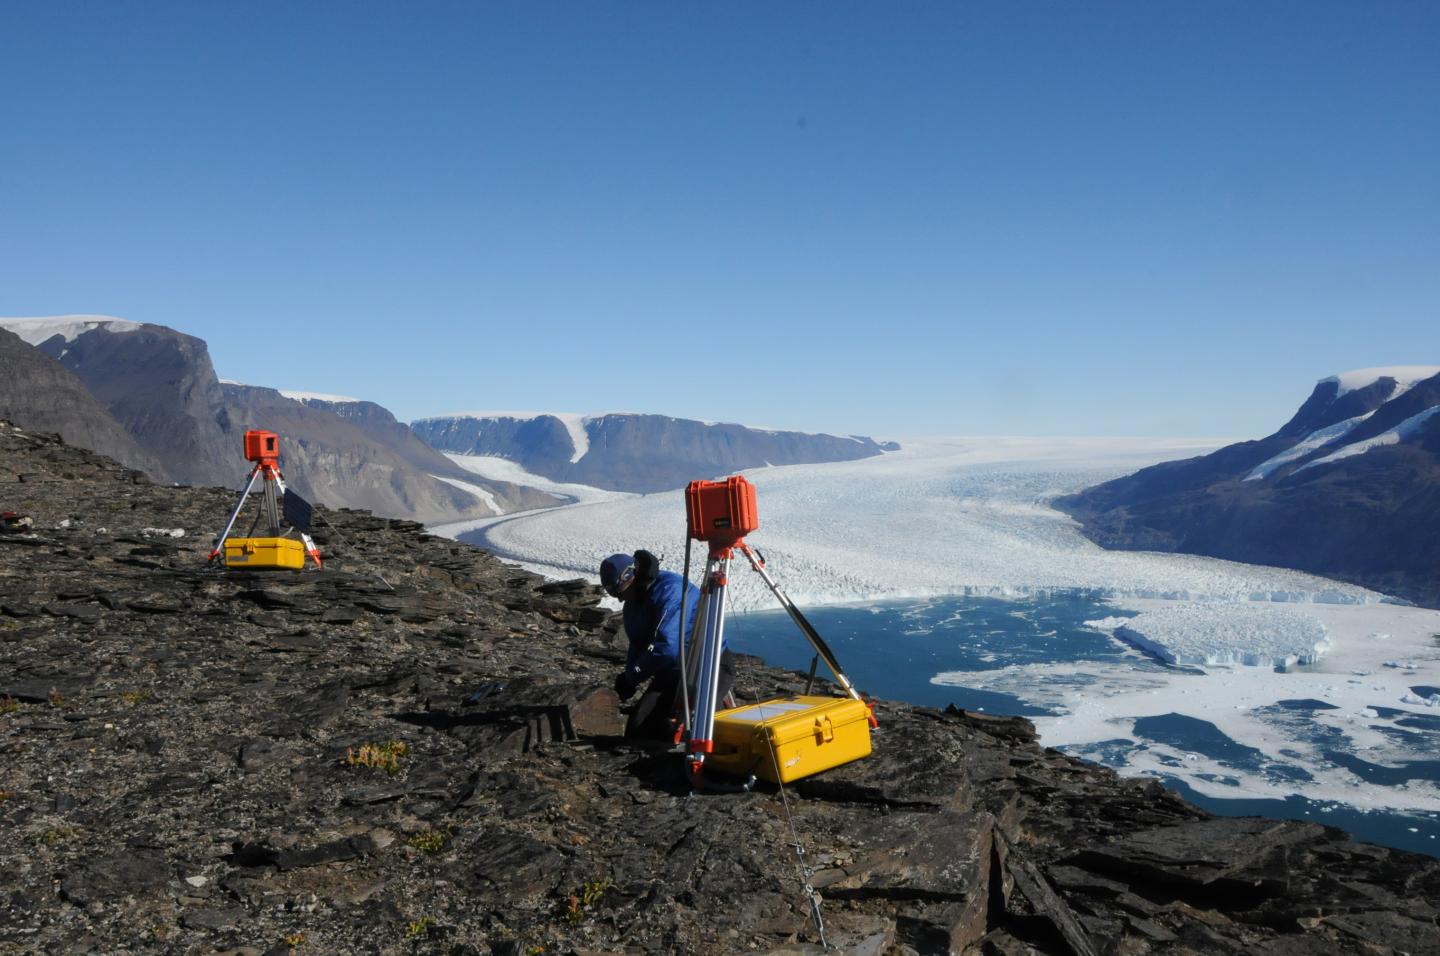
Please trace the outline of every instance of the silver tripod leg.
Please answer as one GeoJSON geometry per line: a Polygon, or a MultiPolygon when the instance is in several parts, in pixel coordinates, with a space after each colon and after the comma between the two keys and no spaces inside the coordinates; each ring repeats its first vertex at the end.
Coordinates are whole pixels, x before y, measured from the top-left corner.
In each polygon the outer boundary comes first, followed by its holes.
{"type": "Polygon", "coordinates": [[[725,591],[730,557],[710,559],[707,569],[704,597],[706,611],[694,713],[691,717],[691,735],[687,746],[690,756],[690,772],[692,783],[699,784],[705,756],[713,750],[713,736],[724,625],[725,591]]]}
{"type": "Polygon", "coordinates": [[[703,637],[709,599],[709,589],[701,589],[700,597],[696,609],[695,622],[689,635],[685,635],[681,621],[679,656],[682,671],[680,692],[682,700],[681,715],[685,725],[682,729],[685,737],[690,737],[693,729],[692,718],[692,705],[689,688],[695,685],[700,660],[696,649],[703,644],[703,637]]]}
{"type": "Polygon", "coordinates": [[[212,562],[220,553],[241,511],[248,496],[251,492],[260,470],[258,466],[250,472],[248,482],[223,531],[215,540],[210,558],[212,562]]]}

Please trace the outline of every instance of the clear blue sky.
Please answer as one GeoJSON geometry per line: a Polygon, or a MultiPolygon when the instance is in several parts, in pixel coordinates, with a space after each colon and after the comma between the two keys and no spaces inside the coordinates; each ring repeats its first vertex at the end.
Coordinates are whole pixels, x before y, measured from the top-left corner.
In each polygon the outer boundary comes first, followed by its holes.
{"type": "Polygon", "coordinates": [[[221,376],[258,384],[362,395],[406,419],[468,408],[639,411],[887,437],[921,434],[1259,435],[1277,428],[1321,376],[1355,367],[1440,363],[1440,5],[1432,2],[956,3],[187,3],[11,1],[0,5],[0,316],[94,312],[165,324],[207,339],[221,376]]]}

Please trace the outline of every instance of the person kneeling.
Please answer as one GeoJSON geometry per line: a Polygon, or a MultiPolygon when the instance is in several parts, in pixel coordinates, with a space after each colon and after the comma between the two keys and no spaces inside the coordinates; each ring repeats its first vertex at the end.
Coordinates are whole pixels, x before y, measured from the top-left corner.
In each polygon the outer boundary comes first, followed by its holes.
{"type": "MultiPolygon", "coordinates": [[[[627,720],[625,736],[629,738],[672,740],[674,718],[684,721],[689,717],[681,714],[679,646],[682,634],[680,617],[683,594],[685,607],[684,635],[691,636],[700,599],[699,589],[675,572],[660,570],[657,557],[641,549],[633,555],[619,553],[606,558],[599,569],[603,590],[623,602],[623,619],[628,642],[626,666],[615,679],[615,690],[621,701],[628,701],[645,681],[650,681],[627,720]]],[[[727,700],[734,678],[733,658],[727,648],[721,654],[716,701],[727,700]]],[[[695,688],[689,688],[693,705],[695,688]]]]}

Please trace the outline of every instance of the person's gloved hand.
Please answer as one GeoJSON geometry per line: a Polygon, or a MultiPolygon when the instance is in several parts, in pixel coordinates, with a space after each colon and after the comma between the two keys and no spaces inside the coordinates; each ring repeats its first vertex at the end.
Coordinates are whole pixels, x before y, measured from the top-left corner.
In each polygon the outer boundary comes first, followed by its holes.
{"type": "Polygon", "coordinates": [[[621,701],[625,701],[632,697],[637,688],[636,682],[632,679],[627,671],[623,671],[615,677],[614,688],[617,695],[621,701]]]}

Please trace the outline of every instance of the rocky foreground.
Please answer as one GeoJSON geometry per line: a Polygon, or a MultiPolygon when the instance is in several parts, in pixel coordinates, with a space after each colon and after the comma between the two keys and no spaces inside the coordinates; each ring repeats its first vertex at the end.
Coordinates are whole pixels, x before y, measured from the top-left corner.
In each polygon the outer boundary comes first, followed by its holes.
{"type": "MultiPolygon", "coordinates": [[[[477,550],[360,512],[324,512],[317,536],[329,560],[323,573],[241,574],[206,569],[210,540],[234,503],[232,491],[164,487],[94,454],[0,423],[0,508],[30,515],[34,533],[0,536],[0,953],[422,953],[821,952],[792,843],[804,843],[830,946],[849,953],[1412,954],[1440,952],[1440,860],[1349,841],[1340,831],[1309,823],[1212,818],[1150,781],[1130,780],[1039,746],[1028,722],[881,702],[873,757],[779,790],[690,795],[677,757],[625,743],[610,682],[623,656],[614,623],[587,582],[548,583],[477,550]]],[[[744,660],[737,689],[746,700],[797,689],[804,678],[744,660]]]]}

